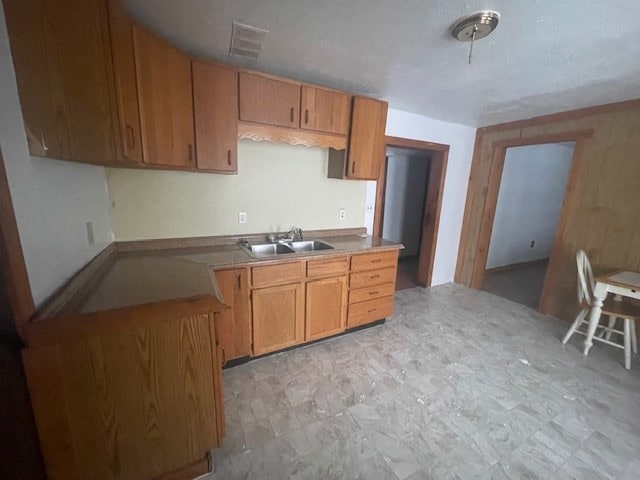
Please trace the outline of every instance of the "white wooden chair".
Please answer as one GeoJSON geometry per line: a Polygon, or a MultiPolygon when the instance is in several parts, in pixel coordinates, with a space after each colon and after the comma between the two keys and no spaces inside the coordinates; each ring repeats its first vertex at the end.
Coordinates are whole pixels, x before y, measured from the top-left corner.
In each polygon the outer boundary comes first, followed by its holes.
{"type": "MultiPolygon", "coordinates": [[[[635,321],[640,319],[640,308],[623,302],[619,296],[613,299],[606,298],[601,312],[609,318],[608,325],[598,325],[599,332],[593,339],[625,350],[625,368],[630,369],[631,351],[638,353],[635,321]],[[618,318],[623,319],[624,323],[624,330],[615,330],[615,324],[618,318]],[[610,340],[613,334],[620,335],[623,340],[622,344],[610,340]]],[[[587,316],[593,304],[593,292],[595,285],[593,273],[588,257],[584,251],[580,249],[576,256],[578,275],[577,294],[579,303],[582,308],[564,337],[561,343],[566,344],[572,335],[576,333],[587,336],[585,332],[578,329],[583,323],[588,324],[587,316]]]]}

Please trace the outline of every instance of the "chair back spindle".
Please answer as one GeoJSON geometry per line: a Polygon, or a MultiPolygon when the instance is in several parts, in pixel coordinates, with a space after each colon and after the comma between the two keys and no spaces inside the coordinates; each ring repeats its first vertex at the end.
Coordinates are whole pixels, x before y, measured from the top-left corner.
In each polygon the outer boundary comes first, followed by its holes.
{"type": "Polygon", "coordinates": [[[576,258],[578,273],[577,295],[579,303],[585,303],[590,306],[592,303],[593,293],[595,286],[594,278],[591,266],[588,258],[585,252],[582,249],[577,252],[576,258]]]}

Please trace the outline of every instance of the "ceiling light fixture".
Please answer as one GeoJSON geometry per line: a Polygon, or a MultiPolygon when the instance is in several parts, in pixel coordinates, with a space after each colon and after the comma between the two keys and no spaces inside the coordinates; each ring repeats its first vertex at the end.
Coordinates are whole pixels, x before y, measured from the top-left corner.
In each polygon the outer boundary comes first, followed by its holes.
{"type": "Polygon", "coordinates": [[[465,17],[458,21],[453,25],[452,34],[458,40],[464,42],[471,42],[468,60],[468,63],[471,64],[474,42],[487,36],[497,27],[500,16],[499,12],[491,11],[483,11],[478,13],[465,17]]]}

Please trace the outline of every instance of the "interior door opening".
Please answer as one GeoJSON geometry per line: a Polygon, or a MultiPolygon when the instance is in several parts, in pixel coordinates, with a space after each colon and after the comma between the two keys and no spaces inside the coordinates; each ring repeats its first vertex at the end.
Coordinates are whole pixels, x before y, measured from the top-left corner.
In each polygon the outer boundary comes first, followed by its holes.
{"type": "Polygon", "coordinates": [[[575,141],[513,147],[507,148],[498,193],[481,289],[535,309],[538,307],[552,250],[572,164],[575,147],[575,141]]]}
{"type": "Polygon", "coordinates": [[[430,286],[432,282],[436,244],[449,145],[391,137],[387,137],[386,155],[377,184],[373,234],[405,245],[405,249],[400,251],[400,255],[396,285],[397,290],[419,286],[430,286]]]}

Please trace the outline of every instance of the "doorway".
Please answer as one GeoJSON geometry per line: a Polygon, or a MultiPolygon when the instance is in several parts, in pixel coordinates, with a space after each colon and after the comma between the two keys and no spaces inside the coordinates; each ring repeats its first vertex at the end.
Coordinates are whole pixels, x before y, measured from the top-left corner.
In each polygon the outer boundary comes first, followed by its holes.
{"type": "Polygon", "coordinates": [[[572,141],[511,147],[507,148],[500,182],[483,281],[481,289],[535,309],[538,305],[541,295],[571,168],[576,143],[572,141]]]}
{"type": "Polygon", "coordinates": [[[406,248],[400,252],[400,258],[398,266],[397,289],[409,288],[416,286],[430,286],[433,273],[435,252],[449,146],[435,143],[387,136],[386,141],[387,155],[383,163],[377,184],[373,231],[373,235],[404,244],[406,248]]]}

